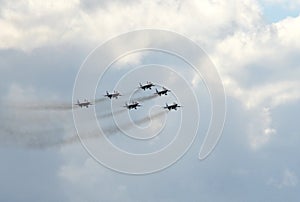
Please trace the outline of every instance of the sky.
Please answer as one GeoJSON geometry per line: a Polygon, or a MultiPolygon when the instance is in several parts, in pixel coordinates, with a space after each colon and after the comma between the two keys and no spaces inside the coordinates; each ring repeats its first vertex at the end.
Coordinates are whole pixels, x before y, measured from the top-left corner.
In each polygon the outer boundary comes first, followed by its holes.
{"type": "MultiPolygon", "coordinates": [[[[128,0],[100,0],[40,1],[34,0],[16,1],[0,0],[0,153],[0,201],[157,201],[161,202],[176,201],[220,201],[224,202],[255,201],[299,201],[300,162],[298,157],[300,145],[299,123],[300,113],[300,63],[298,57],[300,53],[300,29],[299,0],[231,0],[227,1],[211,0],[168,0],[164,1],[128,0]],[[199,160],[198,156],[213,114],[214,104],[209,97],[213,94],[210,87],[216,77],[212,79],[199,76],[180,57],[160,51],[141,51],[123,55],[115,61],[102,77],[97,77],[99,72],[105,69],[100,66],[127,48],[156,45],[169,46],[185,49],[187,44],[173,38],[163,38],[154,43],[150,38],[136,37],[126,41],[121,41],[103,52],[96,52],[112,39],[122,34],[144,29],[167,30],[195,43],[202,49],[199,61],[208,59],[217,71],[226,95],[226,118],[221,138],[207,158],[199,160]],[[198,123],[198,128],[193,142],[187,151],[172,165],[162,170],[149,174],[133,175],[115,171],[99,163],[95,157],[101,156],[103,142],[107,139],[123,150],[136,154],[151,153],[163,148],[175,137],[186,135],[187,140],[198,123]],[[146,91],[137,88],[139,82],[144,83],[149,80],[153,81],[158,89],[164,86],[171,90],[168,96],[153,97],[154,89],[146,91]],[[129,111],[122,107],[131,97],[142,103],[141,109],[129,111]],[[123,95],[119,99],[111,100],[102,98],[106,90],[112,91],[116,87],[123,95]],[[175,100],[184,107],[168,113],[160,107],[175,100]],[[90,99],[94,105],[87,108],[72,107],[76,100],[90,99]],[[94,109],[107,138],[94,131],[94,109]],[[146,141],[138,141],[132,137],[148,136],[158,135],[146,141]],[[83,144],[78,139],[75,122],[80,125],[83,144]],[[94,156],[86,151],[85,144],[93,145],[94,156]],[[90,64],[95,66],[89,71],[83,72],[84,67],[90,64]],[[181,135],[175,136],[180,129],[179,125],[184,129],[181,135]],[[111,115],[111,106],[115,114],[115,121],[111,115]],[[98,85],[89,87],[96,80],[98,85]],[[81,81],[77,75],[85,75],[81,81]],[[77,88],[76,78],[81,85],[77,88]]],[[[115,159],[113,154],[107,153],[109,159],[120,165],[143,167],[155,164],[131,164],[125,159],[115,159]]],[[[188,49],[184,51],[192,58],[200,56],[188,49]]]]}

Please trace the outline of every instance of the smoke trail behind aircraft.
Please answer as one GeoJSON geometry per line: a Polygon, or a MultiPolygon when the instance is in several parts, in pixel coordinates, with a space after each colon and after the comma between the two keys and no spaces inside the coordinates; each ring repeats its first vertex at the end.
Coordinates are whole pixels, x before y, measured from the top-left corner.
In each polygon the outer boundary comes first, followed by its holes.
{"type": "Polygon", "coordinates": [[[73,106],[72,104],[66,103],[17,103],[13,104],[9,104],[8,106],[14,108],[28,110],[71,110],[72,108],[76,108],[79,106],[73,106]]]}
{"type": "Polygon", "coordinates": [[[95,104],[98,103],[100,103],[106,100],[108,98],[99,98],[94,100],[95,104]]]}
{"type": "Polygon", "coordinates": [[[108,112],[104,114],[101,114],[97,115],[97,119],[98,118],[102,119],[100,118],[106,118],[111,117],[111,116],[120,114],[126,111],[126,109],[120,109],[112,112],[108,112]]]}
{"type": "Polygon", "coordinates": [[[153,119],[159,118],[160,117],[166,114],[168,112],[164,111],[159,111],[161,112],[158,112],[151,116],[147,116],[139,120],[135,121],[136,124],[143,124],[149,122],[153,119]]]}
{"type": "MultiPolygon", "coordinates": [[[[41,111],[44,110],[69,110],[73,108],[72,104],[66,103],[35,103],[30,103],[11,105],[15,108],[7,108],[8,111],[4,114],[12,116],[9,120],[5,119],[7,123],[1,123],[0,132],[1,145],[6,145],[18,146],[28,148],[46,148],[54,146],[61,146],[73,143],[78,142],[78,138],[75,129],[72,125],[72,119],[69,113],[60,113],[41,111]],[[73,131],[68,135],[71,137],[64,139],[63,135],[66,134],[66,124],[70,125],[68,131],[73,131]],[[26,110],[36,110],[34,113],[26,110]],[[28,109],[23,111],[17,109],[28,109]]],[[[136,124],[140,124],[148,122],[161,116],[166,112],[159,112],[155,113],[151,116],[147,116],[137,120],[134,123],[136,124]]],[[[106,135],[110,135],[118,133],[120,130],[116,125],[104,127],[102,131],[106,135]]],[[[113,112],[108,112],[97,116],[97,118],[106,118],[123,113],[127,110],[122,108],[113,112]]],[[[83,139],[95,138],[103,136],[98,129],[93,132],[87,132],[87,134],[83,134],[83,139]]],[[[132,122],[122,124],[122,128],[127,128],[129,129],[135,126],[132,122]]],[[[138,100],[147,100],[156,97],[155,95],[151,95],[144,97],[142,97],[138,100]]]]}
{"type": "Polygon", "coordinates": [[[14,146],[28,148],[42,148],[44,144],[45,145],[49,144],[50,145],[54,142],[64,141],[61,133],[64,131],[60,130],[50,130],[50,131],[46,129],[43,131],[30,128],[20,128],[18,129],[7,126],[5,127],[1,126],[1,137],[0,135],[1,142],[1,146],[14,146]]]}
{"type": "MultiPolygon", "coordinates": [[[[31,110],[70,110],[74,109],[79,108],[79,106],[71,103],[46,103],[38,102],[34,101],[36,102],[22,103],[20,103],[14,102],[7,105],[9,107],[18,109],[31,110]]],[[[95,104],[100,103],[106,100],[106,98],[98,98],[100,99],[95,99],[94,102],[95,104]]]]}
{"type": "Polygon", "coordinates": [[[140,102],[150,100],[155,98],[156,97],[158,96],[154,94],[155,95],[151,95],[140,97],[133,100],[138,101],[140,102]]]}
{"type": "MultiPolygon", "coordinates": [[[[118,128],[119,127],[115,125],[110,127],[105,128],[101,128],[103,133],[102,135],[100,131],[99,130],[85,134],[80,136],[82,140],[91,139],[96,138],[103,137],[103,134],[105,134],[106,135],[113,135],[122,131],[118,128]]],[[[147,116],[136,121],[135,120],[135,124],[141,124],[146,123],[150,121],[158,118],[161,117],[167,113],[166,111],[162,111],[155,113],[151,116],[147,116]]],[[[73,136],[68,138],[64,140],[60,143],[57,145],[66,145],[79,142],[79,139],[77,135],[75,135],[73,136]]],[[[127,129],[133,128],[134,126],[134,124],[130,123],[125,123],[120,126],[120,128],[127,129]]],[[[52,145],[47,145],[50,146],[52,145]]]]}
{"type": "MultiPolygon", "coordinates": [[[[54,147],[58,147],[73,144],[81,142],[77,134],[75,134],[70,137],[63,139],[59,139],[48,141],[50,142],[42,141],[34,142],[33,144],[29,144],[30,148],[41,149],[54,147]]],[[[81,134],[80,137],[82,140],[86,140],[96,138],[100,138],[105,136],[103,135],[112,135],[116,134],[122,131],[115,125],[108,127],[103,127],[102,130],[102,134],[98,129],[93,131],[85,132],[85,134],[81,134]]],[[[151,116],[147,116],[138,120],[135,121],[135,124],[139,124],[146,123],[150,121],[158,118],[166,114],[168,112],[162,111],[155,113],[151,116]]],[[[124,129],[129,129],[134,127],[134,123],[125,123],[120,126],[120,127],[124,129]]]]}

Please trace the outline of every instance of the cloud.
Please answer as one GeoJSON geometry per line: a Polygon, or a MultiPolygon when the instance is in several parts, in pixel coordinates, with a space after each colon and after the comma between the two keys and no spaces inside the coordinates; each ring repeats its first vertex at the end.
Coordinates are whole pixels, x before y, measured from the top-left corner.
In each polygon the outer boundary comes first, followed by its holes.
{"type": "Polygon", "coordinates": [[[78,0],[64,2],[53,0],[43,3],[28,0],[24,2],[15,2],[5,1],[1,10],[0,26],[2,31],[0,37],[4,39],[0,45],[1,48],[13,48],[25,50],[31,50],[43,46],[62,44],[72,41],[81,44],[91,43],[98,44],[104,40],[121,33],[136,29],[147,28],[160,28],[173,30],[191,37],[202,44],[209,44],[219,38],[232,34],[232,30],[240,29],[244,30],[253,27],[260,21],[261,15],[259,6],[255,3],[248,1],[232,1],[228,2],[214,1],[177,1],[173,0],[161,1],[136,1],[131,3],[125,4],[121,1],[112,1],[104,6],[101,2],[91,10],[86,10],[78,0]]]}
{"type": "Polygon", "coordinates": [[[248,128],[244,130],[246,130],[248,134],[250,147],[255,150],[260,148],[267,144],[276,133],[276,129],[272,125],[272,116],[271,111],[281,107],[282,105],[286,105],[292,103],[297,103],[300,98],[300,91],[298,87],[300,84],[298,81],[282,81],[264,84],[265,85],[259,85],[248,88],[242,86],[232,79],[227,78],[223,80],[227,95],[237,100],[241,103],[244,108],[244,112],[250,117],[248,121],[248,128]]]}
{"type": "Polygon", "coordinates": [[[300,99],[300,91],[298,87],[300,84],[298,81],[284,81],[269,83],[262,85],[254,86],[250,88],[244,88],[231,78],[224,79],[224,84],[227,91],[228,95],[233,97],[241,101],[245,108],[249,110],[254,109],[258,107],[268,106],[269,107],[274,108],[280,105],[287,104],[296,101],[300,99]]]}
{"type": "Polygon", "coordinates": [[[281,189],[295,187],[298,185],[298,177],[295,172],[292,171],[288,169],[285,169],[282,174],[282,175],[281,179],[278,179],[270,178],[267,183],[269,185],[275,186],[276,188],[281,189]]]}
{"type": "Polygon", "coordinates": [[[2,31],[0,35],[1,39],[0,46],[3,49],[15,48],[23,50],[31,50],[35,48],[47,45],[54,45],[60,43],[72,23],[72,20],[78,11],[79,1],[75,0],[64,2],[53,0],[45,2],[41,2],[34,0],[29,0],[25,1],[19,2],[4,1],[1,8],[0,26],[2,31]]]}
{"type": "MultiPolygon", "coordinates": [[[[130,197],[126,189],[126,184],[120,183],[116,183],[113,177],[113,173],[109,170],[100,166],[94,159],[84,156],[85,160],[79,163],[77,158],[71,163],[62,166],[59,171],[59,175],[63,181],[62,186],[64,189],[68,190],[67,196],[69,201],[92,201],[100,198],[105,201],[130,201],[130,197]],[[99,198],[99,189],[101,189],[101,195],[99,198]],[[112,186],[114,189],[112,190],[112,186]]],[[[74,150],[74,148],[63,148],[62,154],[67,157],[78,150],[74,150]]],[[[79,152],[79,156],[83,157],[81,152],[79,152]]]]}
{"type": "Polygon", "coordinates": [[[298,102],[300,98],[299,81],[299,62],[294,55],[299,54],[300,46],[299,41],[296,36],[300,30],[294,26],[300,22],[300,16],[293,18],[289,17],[276,23],[268,24],[262,23],[255,27],[251,27],[247,30],[236,30],[233,34],[222,40],[215,47],[212,52],[212,59],[220,72],[227,95],[241,102],[250,118],[249,123],[249,145],[253,148],[259,148],[268,143],[276,132],[276,129],[271,127],[272,123],[272,116],[270,111],[291,103],[298,102]]]}
{"type": "Polygon", "coordinates": [[[252,120],[249,124],[248,132],[249,134],[250,146],[254,149],[258,149],[270,141],[271,137],[275,134],[276,134],[276,129],[272,128],[272,120],[270,110],[269,108],[264,108],[260,111],[254,111],[255,113],[256,120],[252,120]]]}
{"type": "MultiPolygon", "coordinates": [[[[227,131],[220,143],[223,147],[213,156],[203,163],[198,163],[194,158],[194,153],[184,157],[176,166],[150,177],[133,178],[120,175],[105,169],[89,158],[80,146],[76,145],[58,150],[63,157],[58,173],[64,190],[70,201],[102,200],[119,201],[145,200],[154,201],[159,197],[171,201],[182,201],[184,196],[192,201],[199,197],[203,197],[205,201],[227,200],[226,196],[231,195],[237,202],[248,197],[258,199],[259,194],[247,195],[248,190],[258,191],[264,188],[258,178],[263,177],[274,170],[275,160],[263,159],[263,161],[252,160],[262,156],[259,149],[269,144],[273,137],[278,137],[278,130],[273,120],[287,117],[274,117],[274,110],[299,101],[299,27],[299,17],[289,18],[273,24],[265,24],[262,11],[257,1],[172,1],[131,1],[127,3],[119,1],[100,2],[91,0],[87,3],[75,0],[66,2],[56,1],[39,2],[30,0],[21,2],[4,1],[0,11],[1,40],[0,45],[1,50],[14,49],[39,54],[40,48],[63,47],[68,44],[77,45],[78,49],[84,48],[89,49],[118,34],[140,28],[159,28],[172,30],[189,37],[205,48],[220,72],[229,98],[236,106],[230,106],[239,110],[236,116],[231,116],[233,136],[227,131]],[[241,179],[225,179],[238,163],[244,164],[242,169],[248,171],[246,177],[241,179]],[[244,152],[245,148],[239,144],[246,140],[249,147],[257,152],[244,152]],[[236,190],[243,190],[241,184],[245,185],[244,196],[236,196],[236,190]],[[254,172],[259,164],[263,173],[254,172]],[[170,186],[170,182],[177,184],[180,189],[170,186]],[[215,173],[221,173],[216,178],[215,173]],[[211,184],[212,178],[216,183],[211,184]],[[240,161],[235,160],[238,155],[240,161]],[[223,150],[224,147],[231,151],[223,150]]],[[[1,97],[7,102],[14,100],[25,102],[39,101],[43,97],[61,101],[54,92],[64,88],[65,80],[58,85],[53,84],[52,94],[46,87],[40,88],[41,92],[36,89],[41,83],[37,77],[35,85],[21,86],[24,81],[32,83],[28,66],[35,66],[33,73],[39,77],[39,71],[49,69],[57,71],[63,68],[64,64],[49,66],[42,66],[49,61],[44,59],[42,63],[20,65],[10,71],[24,73],[24,77],[13,77],[17,84],[12,84],[10,78],[6,82],[9,87],[8,93],[1,97]]],[[[60,131],[56,135],[66,136],[73,135],[74,130],[68,128],[64,123],[70,116],[60,112],[35,113],[34,117],[31,113],[11,110],[1,113],[1,120],[6,120],[6,115],[14,120],[7,120],[12,126],[18,125],[17,132],[21,134],[29,128],[37,126],[35,133],[24,133],[33,139],[38,138],[48,141],[49,133],[41,137],[39,129],[50,129],[54,127],[60,131]]],[[[277,181],[271,183],[276,187],[293,187],[298,185],[298,172],[287,169],[277,181]]],[[[85,57],[84,53],[79,56],[74,56],[59,60],[78,61],[71,65],[80,65],[80,59],[85,57]]],[[[140,57],[129,57],[120,62],[136,64],[140,57]]],[[[62,52],[54,50],[51,54],[43,52],[50,61],[55,54],[60,55],[62,52]]],[[[199,78],[194,77],[192,81],[194,87],[199,85],[199,78]]],[[[42,60],[38,57],[32,59],[30,53],[23,56],[32,60],[42,60]]],[[[63,78],[71,72],[67,71],[61,74],[63,78]]],[[[71,93],[71,88],[62,90],[66,93],[71,93]]],[[[73,54],[74,48],[64,50],[73,54]]],[[[58,80],[51,76],[51,83],[58,80]]],[[[54,136],[55,140],[60,140],[60,136],[54,136]]],[[[6,56],[0,59],[6,61],[6,56]]]]}
{"type": "MultiPolygon", "coordinates": [[[[266,68],[274,69],[282,67],[280,61],[285,61],[285,58],[289,57],[292,52],[299,51],[300,45],[297,37],[300,31],[295,25],[300,23],[300,16],[293,18],[290,17],[276,23],[270,24],[261,24],[257,27],[246,31],[241,31],[237,30],[233,35],[228,37],[219,43],[216,47],[216,51],[213,55],[213,59],[217,66],[223,67],[220,71],[226,73],[243,69],[245,71],[255,65],[259,62],[264,64],[266,68]],[[276,61],[276,63],[272,63],[272,61],[276,61]]],[[[292,68],[286,65],[285,64],[286,68],[292,68]]]]}

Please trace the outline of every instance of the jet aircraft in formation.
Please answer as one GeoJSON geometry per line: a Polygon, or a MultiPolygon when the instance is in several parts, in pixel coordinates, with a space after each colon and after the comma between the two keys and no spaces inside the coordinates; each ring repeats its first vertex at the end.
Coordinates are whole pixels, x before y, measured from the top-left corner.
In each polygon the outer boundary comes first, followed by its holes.
{"type": "MultiPolygon", "coordinates": [[[[122,107],[125,107],[130,110],[132,109],[136,109],[139,107],[141,107],[140,103],[136,101],[134,101],[130,103],[124,103],[126,104],[122,107]]],[[[104,96],[109,98],[110,99],[114,98],[117,99],[118,99],[119,96],[123,96],[117,91],[113,91],[112,93],[109,93],[107,90],[106,93],[104,96]]],[[[77,102],[75,105],[77,105],[82,108],[83,107],[89,108],[88,107],[93,104],[92,103],[86,99],[82,102],[81,103],[78,99],[77,102]]],[[[169,111],[173,110],[177,110],[177,108],[181,107],[183,107],[174,102],[173,104],[169,105],[166,102],[166,106],[162,107],[165,109],[168,109],[169,111]]],[[[150,89],[154,86],[156,85],[151,82],[147,81],[146,84],[143,84],[139,83],[139,88],[144,89],[142,90],[150,89]]],[[[164,87],[163,86],[161,90],[154,89],[157,91],[154,94],[161,96],[163,95],[167,95],[168,92],[170,92],[172,91],[164,87]]]]}
{"type": "Polygon", "coordinates": [[[147,81],[146,84],[143,84],[139,83],[141,89],[146,90],[146,89],[150,89],[154,86],[156,86],[151,82],[147,81]]]}
{"type": "Polygon", "coordinates": [[[166,103],[166,106],[162,108],[166,109],[170,110],[169,111],[173,109],[173,110],[177,110],[177,108],[181,107],[183,107],[174,102],[173,104],[169,105],[166,103]]]}
{"type": "Polygon", "coordinates": [[[83,107],[84,107],[88,108],[90,104],[91,105],[93,104],[86,99],[82,102],[81,103],[78,99],[77,102],[75,105],[77,105],[82,108],[83,107]]]}
{"type": "Polygon", "coordinates": [[[163,89],[159,91],[156,89],[156,93],[154,93],[160,96],[165,95],[167,95],[168,91],[169,92],[171,91],[167,89],[168,88],[162,87],[163,89]]]}
{"type": "Polygon", "coordinates": [[[140,102],[135,102],[137,101],[133,102],[129,104],[125,103],[125,106],[122,107],[125,107],[130,110],[133,109],[138,109],[136,108],[142,106],[138,103],[140,102]]]}
{"type": "Polygon", "coordinates": [[[109,99],[113,99],[112,98],[118,99],[119,96],[123,96],[117,91],[113,91],[115,92],[110,93],[107,91],[106,90],[106,95],[103,95],[109,98],[109,99]]]}

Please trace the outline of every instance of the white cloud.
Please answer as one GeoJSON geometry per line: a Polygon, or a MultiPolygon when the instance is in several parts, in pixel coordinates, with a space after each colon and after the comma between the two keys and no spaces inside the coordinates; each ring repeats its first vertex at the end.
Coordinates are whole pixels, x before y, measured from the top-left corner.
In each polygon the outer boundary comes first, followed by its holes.
{"type": "Polygon", "coordinates": [[[224,85],[228,96],[232,97],[238,100],[244,106],[245,112],[250,117],[247,131],[249,138],[249,145],[254,149],[258,149],[269,142],[274,134],[276,134],[276,129],[272,127],[272,119],[271,110],[275,109],[283,105],[298,101],[300,98],[300,91],[299,89],[300,83],[295,81],[286,81],[255,86],[248,89],[244,88],[232,79],[226,78],[228,79],[224,79],[224,85]]]}
{"type": "MultiPolygon", "coordinates": [[[[266,25],[262,17],[261,9],[256,1],[223,1],[213,0],[201,1],[191,0],[178,2],[173,0],[161,1],[149,1],[143,0],[125,4],[120,1],[111,1],[103,7],[99,6],[90,11],[82,8],[79,0],[69,1],[50,1],[44,2],[27,0],[15,2],[6,1],[1,8],[0,17],[1,40],[0,49],[19,49],[29,51],[38,47],[69,43],[94,47],[105,40],[120,33],[142,28],[159,28],[173,30],[190,37],[206,49],[221,73],[227,93],[231,98],[235,98],[243,104],[245,108],[244,113],[249,116],[248,135],[251,148],[256,149],[266,145],[276,133],[276,129],[272,124],[272,110],[277,107],[300,99],[299,86],[299,80],[280,77],[283,72],[290,71],[297,78],[298,71],[291,71],[292,67],[288,66],[283,69],[283,65],[290,61],[289,53],[299,53],[300,47],[299,37],[300,33],[299,25],[300,17],[286,19],[274,24],[266,25]],[[256,83],[253,74],[248,74],[252,69],[255,63],[271,71],[270,79],[265,82],[256,83]],[[277,63],[280,59],[281,64],[277,63]]],[[[127,200],[127,187],[117,182],[112,181],[111,174],[102,170],[103,168],[85,156],[78,156],[76,151],[84,152],[81,148],[77,150],[71,148],[69,152],[62,151],[65,158],[59,174],[64,183],[72,201],[78,201],[88,199],[99,200],[99,192],[100,187],[104,198],[112,196],[111,192],[115,189],[115,200],[127,200]],[[79,161],[75,163],[73,158],[79,161]],[[102,182],[108,182],[109,186],[102,182]]],[[[19,86],[12,86],[12,94],[6,98],[22,100],[35,100],[37,95],[33,88],[25,89],[19,86]]],[[[275,180],[275,187],[292,187],[298,185],[298,178],[294,172],[286,169],[281,180],[275,180]]],[[[132,62],[139,58],[128,58],[124,62],[132,62]]],[[[193,78],[193,86],[198,84],[196,77],[193,78]]]]}
{"type": "Polygon", "coordinates": [[[254,112],[256,119],[252,120],[249,124],[248,133],[249,131],[249,139],[251,148],[255,150],[260,148],[264,145],[269,142],[272,136],[272,135],[276,134],[276,130],[272,127],[272,120],[270,110],[269,108],[264,108],[260,111],[256,110],[254,112]]]}
{"type": "Polygon", "coordinates": [[[276,133],[276,129],[272,128],[272,115],[267,111],[261,110],[267,107],[271,110],[290,103],[299,101],[300,97],[299,67],[300,63],[293,55],[299,54],[300,46],[298,38],[300,29],[295,25],[300,23],[300,16],[295,18],[287,18],[274,24],[261,24],[257,27],[246,30],[237,30],[233,35],[228,37],[220,42],[212,53],[212,58],[221,73],[226,91],[227,95],[240,101],[245,108],[245,112],[250,117],[249,143],[252,148],[259,148],[267,143],[271,140],[272,135],[276,133]]]}
{"type": "Polygon", "coordinates": [[[118,34],[136,29],[147,28],[156,28],[169,29],[186,35],[203,44],[209,44],[221,37],[232,34],[232,30],[247,30],[260,24],[261,16],[260,9],[256,2],[246,0],[225,2],[221,1],[196,1],[192,0],[179,2],[173,0],[163,1],[147,1],[143,0],[132,3],[125,4],[120,1],[113,1],[102,7],[97,7],[90,12],[80,7],[82,5],[76,0],[64,2],[54,0],[44,3],[28,0],[24,2],[5,3],[1,10],[0,26],[2,31],[1,36],[4,39],[0,45],[1,48],[13,48],[26,50],[30,50],[42,46],[73,41],[82,44],[92,43],[94,46],[102,41],[118,34]]]}
{"type": "MultiPolygon", "coordinates": [[[[273,25],[277,31],[278,35],[278,41],[281,45],[286,47],[290,49],[295,49],[299,50],[300,48],[300,42],[298,39],[300,32],[300,27],[298,26],[300,22],[300,16],[294,18],[290,17],[289,17],[273,25]]],[[[276,43],[276,41],[273,42],[276,43]]]]}
{"type": "Polygon", "coordinates": [[[279,189],[287,188],[291,187],[295,187],[298,186],[298,177],[295,172],[292,171],[288,169],[285,169],[282,174],[282,175],[281,179],[277,179],[271,178],[268,180],[267,184],[274,186],[279,189]]]}
{"type": "Polygon", "coordinates": [[[230,73],[234,71],[240,71],[243,69],[248,69],[257,64],[260,61],[265,68],[275,69],[282,66],[277,63],[270,63],[273,61],[279,62],[286,61],[290,53],[300,50],[300,43],[298,39],[300,33],[300,29],[298,25],[300,22],[300,16],[295,18],[288,18],[273,24],[262,24],[254,29],[249,29],[246,31],[241,31],[237,30],[233,35],[228,37],[224,40],[217,44],[215,52],[211,55],[216,65],[223,68],[219,70],[223,73],[230,73]]]}
{"type": "Polygon", "coordinates": [[[41,46],[57,44],[62,38],[65,32],[70,26],[78,8],[79,0],[67,1],[60,1],[52,0],[44,2],[33,0],[28,0],[26,1],[5,1],[1,7],[0,18],[0,27],[1,31],[0,36],[1,40],[0,45],[1,49],[12,48],[26,50],[30,50],[41,46]]]}
{"type": "Polygon", "coordinates": [[[299,91],[300,82],[296,81],[282,81],[265,84],[252,87],[248,88],[244,88],[231,78],[224,78],[224,85],[227,93],[241,102],[247,110],[249,110],[265,106],[270,106],[268,107],[274,108],[280,105],[289,103],[300,99],[300,89],[299,91]]]}

